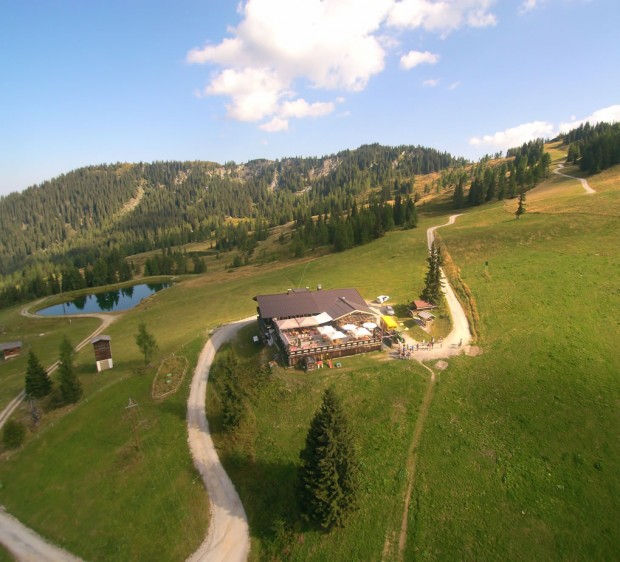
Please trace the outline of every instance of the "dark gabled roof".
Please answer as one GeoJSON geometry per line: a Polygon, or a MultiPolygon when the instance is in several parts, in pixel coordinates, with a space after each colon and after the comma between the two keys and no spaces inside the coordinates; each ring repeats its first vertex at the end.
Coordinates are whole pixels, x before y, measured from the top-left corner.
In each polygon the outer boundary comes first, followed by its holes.
{"type": "Polygon", "coordinates": [[[0,351],[10,350],[12,349],[21,348],[22,346],[22,342],[20,341],[15,341],[11,342],[8,342],[0,343],[0,351]]]}
{"type": "Polygon", "coordinates": [[[111,341],[111,337],[107,335],[100,335],[98,336],[97,336],[91,340],[91,343],[94,344],[100,341],[111,341]]]}
{"type": "Polygon", "coordinates": [[[343,289],[321,290],[317,292],[293,290],[283,294],[258,295],[254,298],[258,303],[259,311],[261,318],[285,318],[315,315],[325,312],[330,315],[334,320],[356,311],[372,314],[365,301],[355,288],[345,288],[343,289]]]}

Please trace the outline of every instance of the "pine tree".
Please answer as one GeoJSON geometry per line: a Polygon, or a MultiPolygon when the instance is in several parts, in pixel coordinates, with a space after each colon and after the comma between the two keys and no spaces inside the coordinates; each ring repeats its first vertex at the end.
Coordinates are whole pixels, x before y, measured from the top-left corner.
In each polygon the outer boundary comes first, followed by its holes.
{"type": "Polygon", "coordinates": [[[517,209],[515,213],[517,219],[526,212],[525,205],[525,193],[524,189],[521,189],[519,194],[518,205],[517,209]]]}
{"type": "Polygon", "coordinates": [[[453,201],[455,209],[459,209],[463,208],[465,199],[464,196],[464,178],[460,178],[455,188],[453,201]]]}
{"type": "Polygon", "coordinates": [[[135,337],[136,343],[144,356],[145,364],[148,364],[154,353],[158,352],[158,346],[154,337],[151,333],[149,333],[144,322],[141,322],[138,327],[138,333],[135,337]]]}
{"type": "Polygon", "coordinates": [[[238,356],[233,350],[229,350],[223,357],[222,366],[224,377],[224,381],[221,395],[222,405],[222,420],[224,429],[228,431],[233,431],[239,426],[244,417],[246,410],[244,395],[241,385],[240,371],[242,367],[238,356]]]}
{"type": "Polygon", "coordinates": [[[357,493],[359,486],[359,467],[354,440],[339,398],[332,389],[328,388],[324,393],[321,405],[314,416],[307,435],[305,448],[300,452],[301,465],[298,472],[298,499],[302,515],[306,520],[318,525],[327,532],[336,526],[343,526],[347,514],[356,507],[357,493]]]}
{"type": "Polygon", "coordinates": [[[68,404],[77,402],[80,398],[83,392],[81,384],[75,372],[73,363],[74,353],[73,346],[65,336],[60,344],[60,355],[58,371],[59,389],[62,402],[68,404]]]}
{"type": "Polygon", "coordinates": [[[415,204],[411,198],[407,197],[405,206],[405,210],[404,227],[407,229],[416,228],[418,220],[417,216],[417,212],[415,204]]]}
{"type": "Polygon", "coordinates": [[[431,246],[429,257],[426,259],[429,265],[425,280],[425,286],[420,296],[421,299],[434,304],[437,305],[441,299],[442,291],[441,271],[440,269],[442,260],[440,251],[434,241],[431,246]]]}
{"type": "Polygon", "coordinates": [[[28,398],[33,398],[37,399],[42,398],[50,393],[52,388],[52,383],[45,370],[36,356],[33,351],[29,351],[28,364],[25,377],[25,393],[28,398]]]}

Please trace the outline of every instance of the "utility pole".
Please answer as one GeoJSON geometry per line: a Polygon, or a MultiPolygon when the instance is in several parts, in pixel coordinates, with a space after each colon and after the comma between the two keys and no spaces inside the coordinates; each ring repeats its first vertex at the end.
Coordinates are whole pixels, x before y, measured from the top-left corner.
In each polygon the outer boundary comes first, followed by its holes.
{"type": "Polygon", "coordinates": [[[129,414],[132,425],[132,430],[134,438],[135,448],[137,450],[139,450],[140,446],[138,426],[136,418],[138,412],[134,409],[139,406],[138,403],[134,402],[130,396],[128,404],[124,409],[129,411],[129,414]]]}

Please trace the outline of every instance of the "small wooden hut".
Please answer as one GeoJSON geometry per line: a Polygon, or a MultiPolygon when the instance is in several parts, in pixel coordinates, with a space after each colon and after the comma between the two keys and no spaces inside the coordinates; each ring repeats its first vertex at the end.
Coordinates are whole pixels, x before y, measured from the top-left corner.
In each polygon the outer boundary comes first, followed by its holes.
{"type": "Polygon", "coordinates": [[[96,362],[97,370],[99,372],[113,367],[113,363],[111,351],[111,337],[106,335],[100,335],[90,340],[93,345],[96,362]]]}
{"type": "Polygon", "coordinates": [[[4,360],[19,356],[21,353],[22,345],[22,341],[15,341],[11,342],[0,343],[0,351],[4,360]]]}

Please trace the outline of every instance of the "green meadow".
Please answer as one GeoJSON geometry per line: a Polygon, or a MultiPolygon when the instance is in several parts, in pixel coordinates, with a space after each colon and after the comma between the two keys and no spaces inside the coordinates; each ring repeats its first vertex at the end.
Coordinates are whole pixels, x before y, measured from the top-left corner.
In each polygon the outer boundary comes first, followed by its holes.
{"type": "Polygon", "coordinates": [[[22,306],[8,309],[0,310],[0,342],[21,340],[23,345],[21,355],[6,361],[0,360],[0,408],[3,409],[24,388],[24,379],[27,363],[28,352],[32,350],[44,366],[48,367],[58,359],[60,343],[65,336],[75,344],[82,340],[95,330],[100,323],[98,319],[88,318],[61,319],[44,317],[33,319],[25,317],[20,314],[22,306]]]}
{"type": "MultiPolygon", "coordinates": [[[[620,237],[620,189],[608,172],[600,181],[605,190],[586,197],[576,181],[554,176],[528,195],[526,215],[515,221],[513,200],[466,211],[453,226],[438,231],[478,304],[481,356],[450,358],[448,369],[437,374],[437,382],[420,443],[403,559],[459,560],[607,560],[615,558],[620,537],[620,454],[617,449],[619,410],[620,273],[617,248],[620,237]]],[[[185,407],[190,375],[211,328],[256,313],[255,295],[300,287],[356,287],[367,300],[387,293],[405,321],[402,305],[420,293],[426,268],[426,227],[445,222],[450,209],[446,199],[428,203],[417,230],[393,232],[372,243],[340,254],[312,255],[300,261],[271,261],[230,271],[214,267],[200,277],[186,277],[123,315],[105,331],[111,336],[115,369],[97,375],[90,345],[75,357],[86,395],[76,406],[47,412],[22,449],[0,455],[0,501],[8,511],[49,539],[88,560],[179,560],[188,557],[203,539],[208,525],[207,496],[191,461],[186,441],[185,407]],[[177,393],[154,401],[150,391],[159,361],[172,353],[187,358],[190,368],[177,393]],[[159,343],[159,358],[146,367],[133,339],[143,321],[159,343]],[[127,408],[130,397],[139,406],[127,408]]],[[[215,368],[208,393],[208,409],[216,445],[245,506],[251,525],[252,560],[396,560],[414,427],[431,376],[417,363],[387,360],[384,353],[342,359],[343,368],[308,374],[276,368],[266,383],[250,392],[248,413],[237,434],[222,432],[219,395],[221,375],[215,368]],[[341,395],[358,440],[363,476],[359,507],[346,526],[327,535],[305,529],[298,521],[294,499],[295,471],[309,422],[328,384],[341,395]]],[[[17,309],[0,312],[4,340],[23,339],[47,365],[55,360],[63,332],[76,344],[98,326],[98,320],[23,319],[17,309]]],[[[23,357],[0,365],[4,404],[20,390],[26,362],[23,357]]],[[[252,327],[232,345],[246,361],[271,359],[269,352],[251,344],[252,327]]]]}
{"type": "MultiPolygon", "coordinates": [[[[538,203],[530,203],[530,211],[517,222],[508,205],[498,204],[467,213],[453,228],[440,231],[464,279],[476,297],[481,318],[483,356],[457,359],[441,376],[421,442],[419,467],[411,513],[406,559],[612,560],[617,556],[620,533],[620,481],[620,455],[617,444],[620,421],[620,353],[620,325],[615,311],[620,310],[620,263],[617,249],[620,238],[620,190],[588,196],[579,194],[560,197],[550,213],[538,211],[538,203]]],[[[570,180],[564,180],[569,193],[574,193],[570,180]]]]}
{"type": "MultiPolygon", "coordinates": [[[[321,370],[308,374],[277,368],[258,389],[252,389],[252,381],[245,382],[248,389],[247,410],[241,425],[231,434],[222,431],[219,391],[223,374],[215,367],[208,400],[209,420],[222,462],[237,488],[249,519],[252,540],[250,558],[254,560],[288,559],[293,560],[379,560],[385,548],[393,543],[401,520],[407,480],[406,460],[415,422],[430,375],[418,363],[406,361],[385,361],[385,354],[375,352],[368,355],[342,359],[342,368],[321,370]],[[320,404],[322,392],[331,385],[341,398],[357,441],[362,472],[362,477],[358,509],[351,515],[345,528],[327,534],[306,528],[300,520],[295,500],[296,470],[311,419],[320,404]]],[[[250,338],[248,333],[235,347],[241,356],[254,355],[259,351],[244,352],[244,343],[250,338]]],[[[255,369],[246,376],[254,379],[255,369]]]]}

